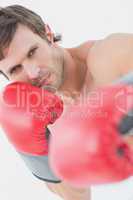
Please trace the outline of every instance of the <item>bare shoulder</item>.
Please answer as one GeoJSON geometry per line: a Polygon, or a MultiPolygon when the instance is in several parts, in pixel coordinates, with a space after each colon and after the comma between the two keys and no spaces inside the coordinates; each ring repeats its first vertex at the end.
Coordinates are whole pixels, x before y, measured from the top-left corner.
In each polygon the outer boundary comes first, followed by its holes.
{"type": "Polygon", "coordinates": [[[81,61],[81,62],[85,62],[89,51],[92,46],[94,45],[95,41],[94,40],[91,40],[87,41],[77,46],[75,46],[71,48],[66,48],[71,54],[73,57],[77,57],[75,58],[81,61]]]}
{"type": "Polygon", "coordinates": [[[110,54],[114,56],[114,54],[118,54],[123,53],[123,54],[128,51],[129,53],[129,50],[133,50],[133,34],[127,33],[114,33],[112,34],[111,34],[104,38],[100,40],[97,40],[94,44],[91,49],[91,53],[94,54],[92,53],[96,54],[94,53],[100,53],[99,55],[101,58],[101,55],[107,55],[108,52],[108,50],[110,54]]]}
{"type": "Polygon", "coordinates": [[[125,40],[126,42],[130,40],[130,41],[133,40],[133,33],[111,33],[113,34],[109,34],[106,38],[105,36],[105,39],[112,40],[117,40],[117,41],[121,40],[125,40]]]}
{"type": "Polygon", "coordinates": [[[77,48],[78,57],[82,60],[84,61],[84,59],[85,61],[90,50],[91,47],[92,49],[92,47],[95,43],[97,41],[93,40],[88,40],[90,41],[87,41],[83,43],[78,46],[77,46],[76,50],[77,48]]]}
{"type": "Polygon", "coordinates": [[[102,84],[107,83],[133,70],[133,34],[123,33],[115,33],[108,36],[103,39],[96,42],[95,43],[90,50],[87,58],[87,62],[91,72],[93,76],[99,85],[102,84]]]}
{"type": "Polygon", "coordinates": [[[91,195],[90,188],[76,188],[72,186],[65,182],[62,182],[57,184],[51,183],[46,183],[47,187],[53,192],[60,196],[61,197],[65,200],[90,200],[91,196],[90,198],[91,195]]]}

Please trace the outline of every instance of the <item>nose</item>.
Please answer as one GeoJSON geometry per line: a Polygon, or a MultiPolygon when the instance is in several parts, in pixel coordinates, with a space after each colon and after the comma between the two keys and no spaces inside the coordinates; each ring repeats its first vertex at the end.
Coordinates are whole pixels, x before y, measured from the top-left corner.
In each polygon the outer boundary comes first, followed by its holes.
{"type": "Polygon", "coordinates": [[[24,65],[24,69],[27,75],[30,80],[38,78],[38,76],[40,72],[40,68],[35,65],[30,66],[32,65],[24,65]]]}

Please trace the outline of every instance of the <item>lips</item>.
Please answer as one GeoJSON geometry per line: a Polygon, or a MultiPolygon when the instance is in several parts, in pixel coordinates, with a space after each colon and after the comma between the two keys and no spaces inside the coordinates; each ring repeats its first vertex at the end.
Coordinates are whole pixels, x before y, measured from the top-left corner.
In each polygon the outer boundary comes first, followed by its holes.
{"type": "Polygon", "coordinates": [[[38,86],[39,87],[40,87],[44,86],[48,84],[48,80],[50,76],[50,73],[46,74],[48,75],[44,75],[46,76],[44,77],[39,81],[38,86]]]}

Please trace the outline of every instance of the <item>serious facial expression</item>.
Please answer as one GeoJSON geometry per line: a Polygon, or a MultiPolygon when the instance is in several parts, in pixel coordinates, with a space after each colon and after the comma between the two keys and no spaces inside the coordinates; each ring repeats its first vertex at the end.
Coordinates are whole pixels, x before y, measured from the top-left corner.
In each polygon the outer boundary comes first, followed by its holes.
{"type": "Polygon", "coordinates": [[[43,87],[47,89],[52,88],[58,89],[61,85],[63,82],[63,55],[60,48],[56,45],[53,43],[49,43],[38,35],[32,32],[28,27],[21,25],[19,25],[13,38],[10,44],[9,43],[9,47],[4,50],[4,57],[5,58],[0,61],[0,70],[12,81],[22,81],[31,83],[39,87],[43,87]]]}

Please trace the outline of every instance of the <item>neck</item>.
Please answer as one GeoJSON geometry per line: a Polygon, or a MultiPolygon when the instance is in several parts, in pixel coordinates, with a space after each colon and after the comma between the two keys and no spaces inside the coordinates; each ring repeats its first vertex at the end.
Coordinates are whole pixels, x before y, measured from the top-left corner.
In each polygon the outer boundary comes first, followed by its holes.
{"type": "Polygon", "coordinates": [[[87,66],[85,62],[81,61],[76,55],[75,51],[73,50],[63,49],[64,57],[64,81],[62,85],[59,89],[59,92],[66,96],[68,96],[72,98],[75,98],[80,95],[80,92],[84,84],[85,79],[87,70],[87,66]]]}

